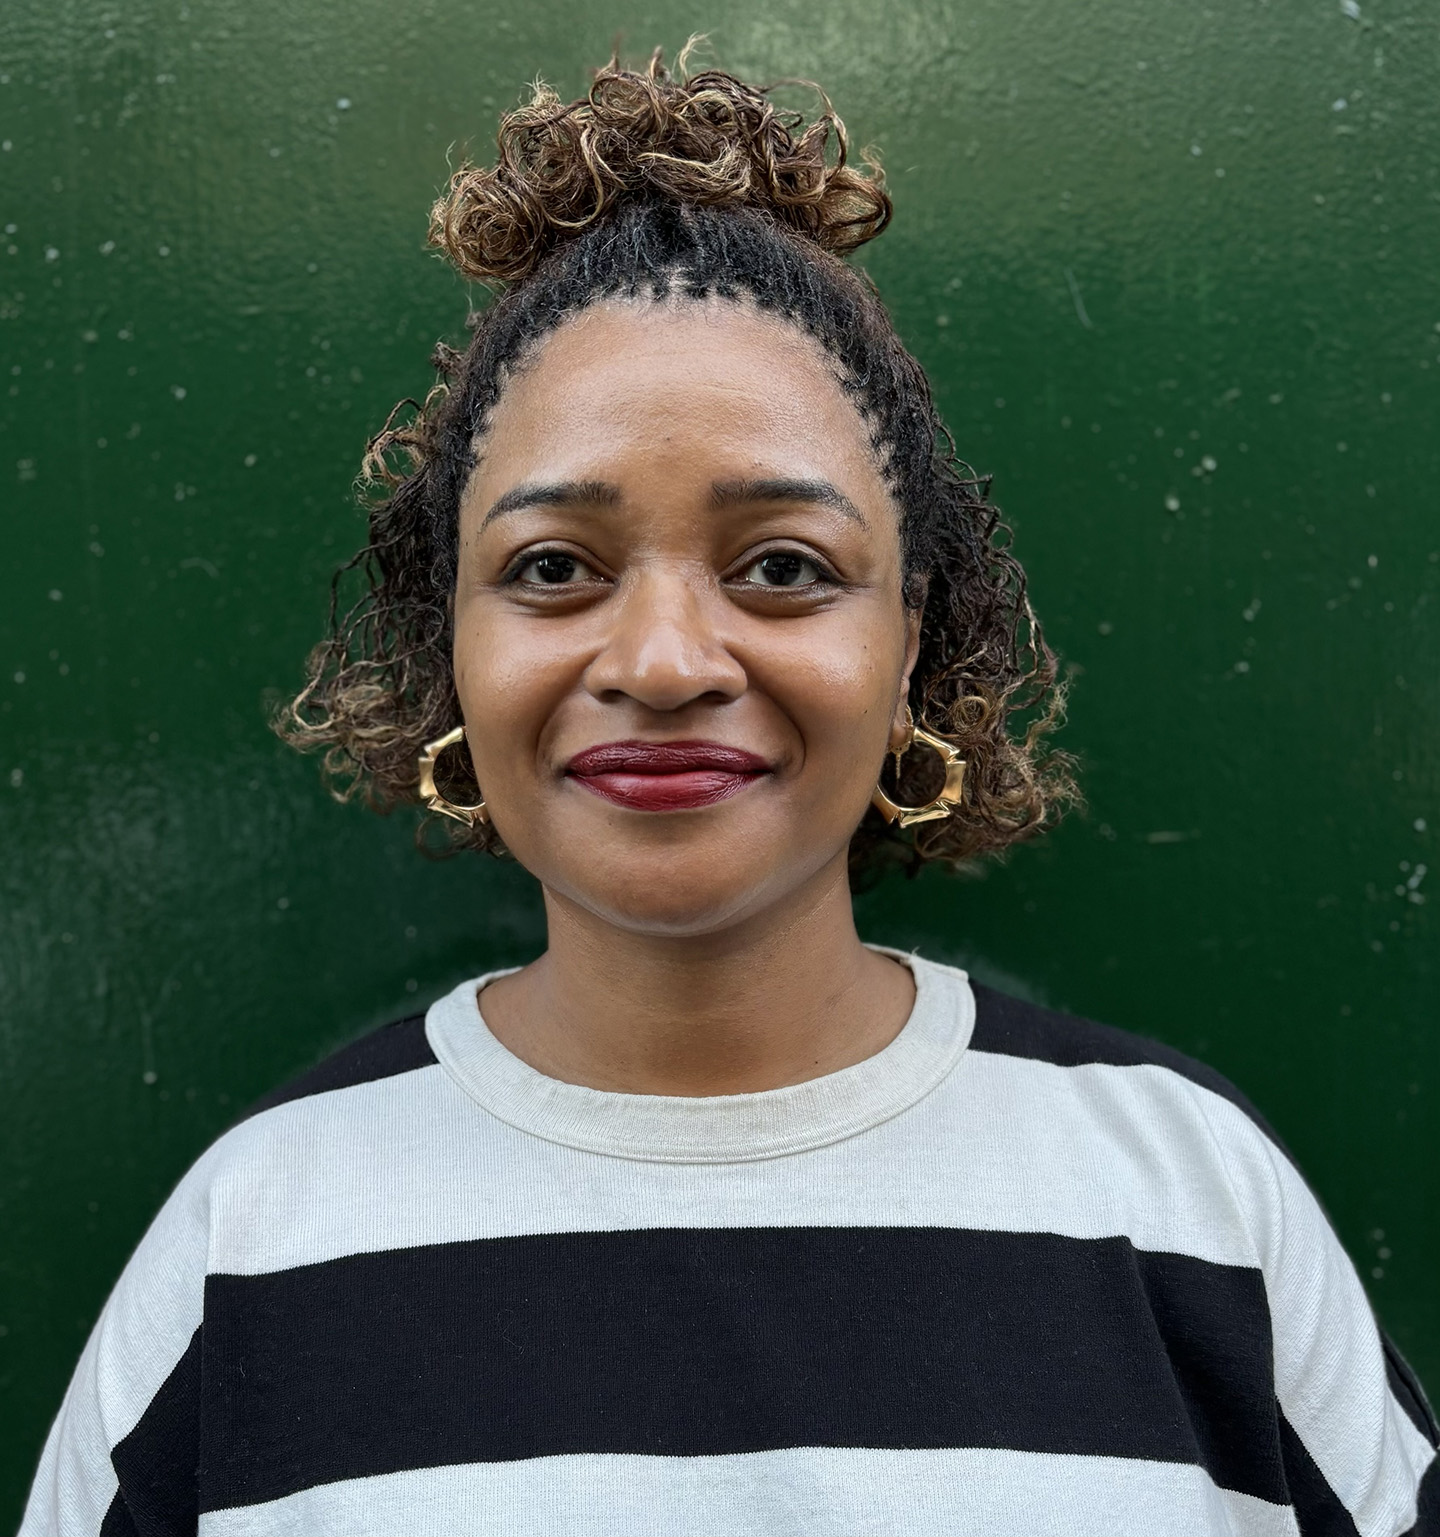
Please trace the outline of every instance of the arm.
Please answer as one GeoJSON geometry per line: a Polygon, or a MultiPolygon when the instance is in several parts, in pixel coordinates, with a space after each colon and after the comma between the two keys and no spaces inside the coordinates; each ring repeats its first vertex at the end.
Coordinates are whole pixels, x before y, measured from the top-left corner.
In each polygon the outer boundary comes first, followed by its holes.
{"type": "Polygon", "coordinates": [[[1303,1537],[1440,1537],[1440,1478],[1436,1465],[1436,1424],[1417,1382],[1377,1326],[1357,1274],[1315,1198],[1287,1156],[1235,1107],[1209,1100],[1207,1114],[1257,1246],[1272,1318],[1275,1384],[1286,1478],[1303,1537]]]}
{"type": "Polygon", "coordinates": [[[197,1166],[167,1202],[124,1271],[92,1333],[46,1443],[19,1537],[161,1537],[196,1531],[201,1329],[208,1237],[206,1189],[197,1166]]]}

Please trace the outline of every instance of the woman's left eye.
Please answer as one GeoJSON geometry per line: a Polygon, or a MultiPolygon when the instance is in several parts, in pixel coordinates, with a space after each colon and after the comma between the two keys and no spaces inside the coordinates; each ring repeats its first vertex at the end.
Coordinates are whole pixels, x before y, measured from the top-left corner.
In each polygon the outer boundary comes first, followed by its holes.
{"type": "Polygon", "coordinates": [[[768,553],[756,561],[741,574],[741,580],[759,586],[773,588],[800,588],[816,585],[825,580],[824,574],[815,561],[794,551],[779,550],[768,553]]]}

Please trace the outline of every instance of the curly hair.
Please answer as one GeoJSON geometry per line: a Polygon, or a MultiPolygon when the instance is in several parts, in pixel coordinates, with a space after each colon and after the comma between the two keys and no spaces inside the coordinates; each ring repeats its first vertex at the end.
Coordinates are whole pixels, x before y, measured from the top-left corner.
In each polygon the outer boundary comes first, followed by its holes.
{"type": "MultiPolygon", "coordinates": [[[[360,479],[369,499],[370,543],[335,576],[328,637],[309,654],[305,688],[276,718],[277,731],[300,750],[320,749],[333,794],[385,811],[417,798],[419,748],[460,721],[452,668],[452,601],[457,573],[459,503],[492,411],[509,378],[546,335],[591,304],[613,298],[745,301],[798,327],[821,345],[862,418],[899,513],[904,603],[922,610],[920,648],[909,691],[915,720],[957,744],[967,763],[965,804],[955,815],[902,834],[871,810],[851,839],[851,872],[859,878],[888,866],[967,861],[1033,836],[1077,796],[1069,759],[1046,740],[1063,716],[1063,686],[1027,597],[1025,577],[985,481],[963,464],[934,406],[925,373],[900,342],[873,285],[841,258],[884,229],[892,213],[882,169],[871,153],[850,165],[845,127],[821,91],[818,117],[779,109],[763,90],[715,69],[687,76],[683,52],[672,75],[658,49],[642,71],[610,60],[583,99],[566,104],[544,84],[501,121],[493,167],[461,166],[431,213],[430,239],[463,275],[495,291],[463,354],[441,343],[432,359],[441,378],[424,402],[402,401],[369,445],[360,479]],[[358,602],[341,606],[342,581],[356,571],[364,583],[358,602]]],[[[895,798],[916,804],[936,793],[934,755],[914,752],[903,758],[895,798]]],[[[493,827],[445,823],[452,846],[500,851],[493,827]]]]}

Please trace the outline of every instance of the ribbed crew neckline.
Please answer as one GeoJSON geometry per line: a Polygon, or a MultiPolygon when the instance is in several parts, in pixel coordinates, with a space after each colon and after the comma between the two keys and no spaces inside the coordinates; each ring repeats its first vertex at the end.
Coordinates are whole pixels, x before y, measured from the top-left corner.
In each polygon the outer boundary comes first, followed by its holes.
{"type": "Polygon", "coordinates": [[[884,1049],[855,1065],[797,1084],[753,1093],[700,1097],[665,1096],[602,1091],[553,1079],[528,1065],[502,1045],[485,1024],[479,996],[487,984],[518,969],[499,970],[464,982],[431,1005],[426,1015],[426,1035],[441,1066],[467,1095],[506,1124],[547,1141],[593,1153],[647,1162],[726,1163],[776,1158],[837,1142],[888,1121],[922,1099],[948,1075],[967,1048],[974,1024],[974,999],[965,972],[880,946],[870,947],[907,965],[915,980],[916,998],[906,1025],[884,1049]]]}

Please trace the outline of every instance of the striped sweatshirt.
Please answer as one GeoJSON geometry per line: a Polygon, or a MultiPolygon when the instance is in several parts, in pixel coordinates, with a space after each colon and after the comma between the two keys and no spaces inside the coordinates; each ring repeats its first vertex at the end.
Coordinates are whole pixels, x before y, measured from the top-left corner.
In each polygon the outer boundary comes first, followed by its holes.
{"type": "Polygon", "coordinates": [[[846,1070],[778,1090],[708,1099],[615,1094],[550,1080],[509,1053],[484,1026],[480,978],[334,1056],[223,1136],[188,1173],[139,1246],[96,1325],[47,1443],[22,1528],[25,1537],[197,1533],[212,1537],[646,1537],[820,1534],[1054,1534],[1058,1537],[1440,1533],[1435,1421],[1412,1374],[1379,1333],[1355,1273],[1301,1177],[1237,1092],[1210,1070],[1150,1041],[1039,1009],[971,983],[963,972],[904,955],[917,983],[913,1015],[886,1050],[846,1070]]]}

